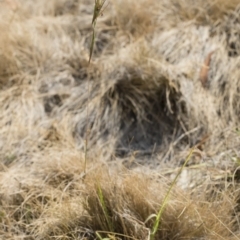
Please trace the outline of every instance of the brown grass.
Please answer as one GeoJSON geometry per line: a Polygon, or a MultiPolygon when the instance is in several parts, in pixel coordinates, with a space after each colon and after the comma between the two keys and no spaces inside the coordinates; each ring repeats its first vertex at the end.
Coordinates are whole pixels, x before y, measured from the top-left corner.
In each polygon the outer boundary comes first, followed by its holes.
{"type": "Polygon", "coordinates": [[[156,217],[173,180],[189,153],[191,147],[196,146],[194,153],[171,192],[154,239],[240,239],[239,224],[239,148],[240,144],[239,125],[239,88],[240,22],[238,1],[168,0],[159,1],[147,0],[111,0],[96,25],[96,39],[90,67],[88,63],[92,30],[91,25],[94,1],[82,0],[10,0],[0,1],[0,206],[0,239],[149,239],[156,217]],[[84,143],[89,128],[87,164],[86,170],[84,164],[84,143]]]}

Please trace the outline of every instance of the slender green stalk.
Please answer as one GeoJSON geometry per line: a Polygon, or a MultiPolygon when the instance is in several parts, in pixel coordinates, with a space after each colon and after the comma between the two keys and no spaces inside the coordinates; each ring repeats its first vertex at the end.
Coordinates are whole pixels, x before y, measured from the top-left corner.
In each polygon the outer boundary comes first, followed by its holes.
{"type": "Polygon", "coordinates": [[[99,185],[98,188],[98,195],[99,199],[104,215],[105,218],[107,222],[108,227],[111,232],[114,232],[114,228],[109,215],[108,212],[105,202],[101,187],[99,185]]]}
{"type": "Polygon", "coordinates": [[[150,240],[154,240],[155,238],[155,236],[158,230],[162,215],[164,211],[166,206],[171,192],[175,184],[181,173],[190,159],[194,150],[194,148],[192,148],[184,163],[181,167],[179,171],[175,177],[167,192],[167,193],[164,199],[161,207],[157,215],[150,235],[150,240]]]}
{"type": "MultiPolygon", "coordinates": [[[[90,47],[89,63],[89,65],[91,60],[93,52],[95,40],[95,28],[97,20],[97,18],[101,15],[103,11],[102,9],[104,4],[106,0],[95,0],[94,10],[93,14],[92,23],[92,37],[90,47]]],[[[88,138],[89,134],[88,123],[87,124],[86,133],[86,137],[84,143],[84,177],[86,174],[87,163],[88,145],[88,138]]],[[[88,119],[89,114],[88,111],[88,104],[89,100],[88,98],[87,100],[87,121],[88,119]]],[[[89,87],[89,82],[88,80],[87,89],[88,93],[88,97],[89,99],[89,92],[90,94],[89,87]]]]}
{"type": "Polygon", "coordinates": [[[94,47],[95,37],[95,27],[96,23],[95,21],[92,27],[92,36],[90,48],[89,63],[89,65],[91,60],[94,47]]]}

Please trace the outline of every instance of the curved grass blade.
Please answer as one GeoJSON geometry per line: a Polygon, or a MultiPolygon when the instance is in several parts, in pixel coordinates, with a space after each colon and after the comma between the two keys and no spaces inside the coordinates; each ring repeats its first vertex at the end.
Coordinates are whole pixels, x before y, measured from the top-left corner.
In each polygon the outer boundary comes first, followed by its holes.
{"type": "Polygon", "coordinates": [[[181,167],[179,171],[175,177],[167,192],[167,193],[164,199],[161,207],[160,210],[159,210],[154,223],[150,236],[150,240],[154,240],[155,238],[155,236],[158,230],[162,215],[164,211],[166,206],[171,192],[173,188],[173,187],[177,181],[177,180],[188,162],[189,162],[194,151],[194,148],[192,148],[184,163],[181,167]]]}

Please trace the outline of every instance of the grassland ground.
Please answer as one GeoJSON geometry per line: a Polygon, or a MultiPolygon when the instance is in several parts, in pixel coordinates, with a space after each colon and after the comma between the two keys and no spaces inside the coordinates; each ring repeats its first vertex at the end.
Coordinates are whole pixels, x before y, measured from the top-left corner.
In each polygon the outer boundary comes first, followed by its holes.
{"type": "Polygon", "coordinates": [[[89,49],[92,37],[92,19],[95,0],[1,0],[0,6],[0,239],[42,240],[47,239],[154,239],[175,240],[186,239],[227,240],[240,239],[240,224],[239,220],[240,202],[240,133],[239,129],[240,111],[240,9],[239,0],[195,0],[110,0],[105,2],[103,14],[99,16],[95,29],[96,36],[92,58],[89,65],[89,49]],[[192,156],[186,164],[187,157],[193,148],[192,156]],[[174,178],[181,172],[175,184],[174,178]],[[159,216],[159,226],[155,224],[159,216]]]}

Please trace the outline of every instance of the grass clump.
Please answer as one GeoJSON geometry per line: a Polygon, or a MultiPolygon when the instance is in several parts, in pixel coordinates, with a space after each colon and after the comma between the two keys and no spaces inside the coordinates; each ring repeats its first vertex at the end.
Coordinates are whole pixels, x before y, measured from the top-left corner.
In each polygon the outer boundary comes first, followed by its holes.
{"type": "MultiPolygon", "coordinates": [[[[85,206],[89,217],[80,218],[81,226],[84,222],[90,229],[90,231],[103,238],[108,238],[113,235],[117,240],[118,237],[124,239],[150,239],[152,234],[152,239],[175,239],[188,238],[192,239],[197,238],[218,239],[219,236],[231,240],[231,236],[235,237],[231,231],[233,222],[229,214],[233,209],[233,199],[227,195],[227,191],[219,194],[218,203],[213,203],[207,202],[204,196],[185,194],[172,185],[165,185],[150,179],[147,175],[141,174],[133,174],[129,172],[123,173],[122,177],[118,172],[118,177],[114,176],[108,176],[108,183],[103,175],[101,181],[102,200],[100,202],[99,186],[94,185],[96,180],[89,177],[86,181],[88,182],[87,201],[85,206]],[[152,212],[158,212],[161,219],[154,220],[152,212]],[[114,231],[110,230],[109,220],[114,227],[114,231]],[[219,205],[224,207],[223,211],[219,212],[219,205]],[[165,211],[158,211],[160,205],[163,210],[165,206],[165,211]],[[172,192],[171,197],[168,196],[170,187],[172,192]],[[166,206],[166,196],[169,197],[166,206]],[[161,222],[157,227],[156,221],[161,222]],[[152,229],[156,229],[154,233],[152,229]]],[[[98,178],[103,173],[99,173],[98,178]]]]}

